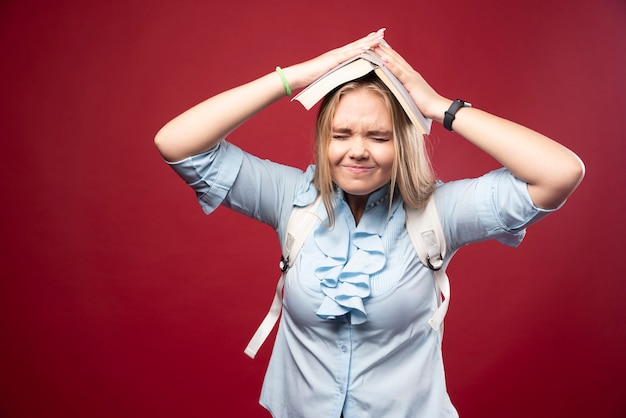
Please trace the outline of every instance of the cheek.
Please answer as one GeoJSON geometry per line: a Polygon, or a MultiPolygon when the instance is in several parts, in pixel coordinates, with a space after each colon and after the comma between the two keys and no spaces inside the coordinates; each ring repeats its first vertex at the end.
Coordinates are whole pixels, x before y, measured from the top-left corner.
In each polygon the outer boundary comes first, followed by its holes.
{"type": "Polygon", "coordinates": [[[342,149],[340,142],[334,141],[330,141],[327,151],[327,154],[329,162],[332,165],[338,164],[342,159],[345,154],[345,150],[342,149]]]}
{"type": "Polygon", "coordinates": [[[395,152],[395,146],[390,146],[380,150],[378,161],[379,165],[387,170],[391,170],[393,166],[396,157],[395,152]]]}

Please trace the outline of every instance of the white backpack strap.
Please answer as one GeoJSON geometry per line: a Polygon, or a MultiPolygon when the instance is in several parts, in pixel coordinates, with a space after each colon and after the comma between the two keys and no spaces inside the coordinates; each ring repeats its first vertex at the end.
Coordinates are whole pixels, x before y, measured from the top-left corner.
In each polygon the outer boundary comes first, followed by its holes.
{"type": "Polygon", "coordinates": [[[445,237],[436,208],[433,194],[426,205],[422,208],[416,209],[405,206],[407,230],[419,257],[422,263],[430,269],[433,273],[435,285],[439,300],[439,306],[428,323],[435,330],[439,330],[442,324],[449,305],[450,295],[450,285],[448,277],[445,271],[444,259],[446,251],[445,237]]]}
{"type": "Polygon", "coordinates": [[[287,271],[293,264],[306,239],[309,235],[319,219],[317,212],[317,207],[322,198],[318,197],[311,205],[302,208],[298,207],[293,208],[292,212],[288,221],[280,264],[281,275],[278,281],[273,300],[268,313],[249,342],[244,352],[247,355],[251,358],[255,357],[258,351],[269,335],[274,327],[280,315],[282,308],[282,296],[285,277],[287,271]]]}
{"type": "Polygon", "coordinates": [[[284,273],[282,273],[279,279],[273,301],[267,314],[262,322],[249,342],[244,352],[248,356],[253,359],[262,345],[269,335],[278,319],[282,308],[282,293],[284,281],[284,273]]]}

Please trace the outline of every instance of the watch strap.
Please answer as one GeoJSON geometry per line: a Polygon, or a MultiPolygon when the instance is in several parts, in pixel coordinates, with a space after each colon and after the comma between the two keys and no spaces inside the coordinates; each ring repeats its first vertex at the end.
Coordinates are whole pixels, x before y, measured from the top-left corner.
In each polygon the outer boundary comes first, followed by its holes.
{"type": "Polygon", "coordinates": [[[444,117],[443,124],[446,129],[453,132],[452,124],[455,119],[456,113],[463,107],[471,107],[471,104],[460,99],[455,99],[447,111],[445,112],[444,117]]]}

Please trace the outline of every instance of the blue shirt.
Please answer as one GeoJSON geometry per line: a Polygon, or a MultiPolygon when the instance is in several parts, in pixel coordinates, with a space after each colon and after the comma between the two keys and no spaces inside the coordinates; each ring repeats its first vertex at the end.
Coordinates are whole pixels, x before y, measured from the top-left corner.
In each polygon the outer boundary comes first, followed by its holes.
{"type": "MultiPolygon", "coordinates": [[[[405,214],[400,196],[389,196],[386,187],[372,193],[365,211],[357,225],[339,189],[336,199],[336,221],[333,229],[319,225],[308,238],[285,279],[283,312],[259,402],[275,417],[286,418],[306,417],[320,418],[386,417],[458,417],[447,393],[441,347],[442,333],[432,329],[427,322],[437,308],[438,300],[432,274],[419,260],[404,224],[405,214]]],[[[303,171],[252,156],[226,141],[205,153],[170,165],[193,188],[204,211],[208,214],[221,204],[268,224],[276,230],[281,243],[292,207],[311,204],[318,193],[312,184],[314,166],[303,171]]],[[[454,181],[440,185],[435,192],[435,200],[446,238],[447,254],[451,255],[466,244],[491,239],[516,247],[524,237],[525,228],[551,212],[534,208],[525,184],[505,169],[498,169],[479,178],[454,181]]],[[[320,215],[325,217],[323,205],[319,206],[320,215]]]]}

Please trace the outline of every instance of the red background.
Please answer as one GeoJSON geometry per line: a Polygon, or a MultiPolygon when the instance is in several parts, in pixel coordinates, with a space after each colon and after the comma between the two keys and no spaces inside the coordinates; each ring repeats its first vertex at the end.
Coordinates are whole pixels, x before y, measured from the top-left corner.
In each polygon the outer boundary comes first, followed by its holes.
{"type": "MultiPolygon", "coordinates": [[[[560,212],[530,229],[526,240],[517,251],[491,242],[461,250],[449,271],[454,288],[444,344],[450,394],[462,417],[626,417],[625,303],[624,220],[626,85],[626,5],[623,0],[444,1],[362,0],[303,2],[282,0],[214,2],[200,1],[158,2],[136,0],[100,2],[3,1],[0,7],[0,119],[2,249],[0,291],[0,417],[267,417],[257,400],[270,349],[269,343],[253,362],[242,351],[268,307],[277,275],[278,245],[272,230],[225,209],[205,218],[192,193],[160,159],[151,139],[159,128],[175,115],[208,96],[283,66],[306,59],[385,25],[388,39],[443,95],[467,99],[479,107],[530,126],[564,143],[582,157],[588,169],[585,181],[560,212]]],[[[258,155],[302,167],[309,164],[313,113],[284,99],[233,134],[233,142],[258,155]]],[[[436,169],[443,180],[476,175],[496,166],[492,160],[436,125],[432,137],[436,169]]]]}

